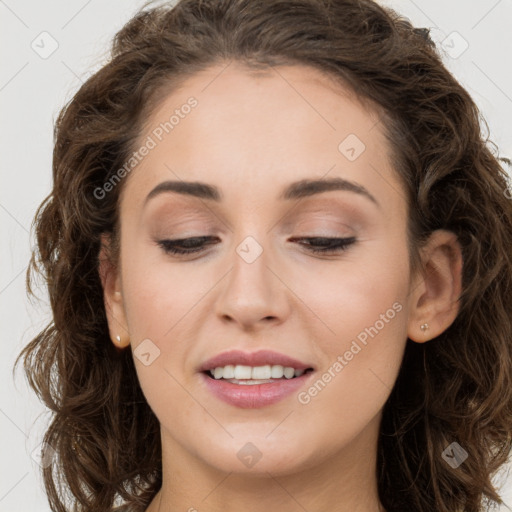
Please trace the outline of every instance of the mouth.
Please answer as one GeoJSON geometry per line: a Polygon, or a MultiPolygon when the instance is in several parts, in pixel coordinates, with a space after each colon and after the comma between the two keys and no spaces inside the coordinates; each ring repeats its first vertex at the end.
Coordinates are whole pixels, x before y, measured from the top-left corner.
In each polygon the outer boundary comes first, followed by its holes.
{"type": "Polygon", "coordinates": [[[205,393],[237,408],[249,409],[265,407],[276,403],[290,397],[309,382],[315,372],[315,367],[311,365],[277,352],[265,350],[249,353],[237,350],[222,353],[210,359],[198,368],[205,393]]]}
{"type": "MultiPolygon", "coordinates": [[[[266,407],[297,395],[301,388],[305,387],[315,373],[313,369],[300,370],[298,374],[288,378],[284,375],[278,378],[262,379],[253,379],[251,373],[251,378],[232,379],[219,376],[220,370],[216,369],[212,372],[217,372],[217,378],[208,371],[201,372],[202,382],[206,394],[216,398],[231,406],[242,409],[253,409],[266,407]]],[[[289,376],[291,372],[287,372],[289,376]]]]}

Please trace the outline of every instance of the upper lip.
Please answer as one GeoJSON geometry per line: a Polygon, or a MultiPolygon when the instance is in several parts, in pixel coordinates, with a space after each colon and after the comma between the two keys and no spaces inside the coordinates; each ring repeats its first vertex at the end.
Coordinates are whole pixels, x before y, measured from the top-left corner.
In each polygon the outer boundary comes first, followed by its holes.
{"type": "Polygon", "coordinates": [[[280,353],[268,350],[260,350],[256,352],[249,353],[238,350],[231,350],[219,354],[207,360],[199,367],[199,371],[207,371],[219,367],[223,367],[229,365],[244,365],[254,367],[268,365],[280,365],[284,367],[291,367],[295,369],[304,370],[309,368],[313,368],[312,365],[303,362],[280,353]]]}

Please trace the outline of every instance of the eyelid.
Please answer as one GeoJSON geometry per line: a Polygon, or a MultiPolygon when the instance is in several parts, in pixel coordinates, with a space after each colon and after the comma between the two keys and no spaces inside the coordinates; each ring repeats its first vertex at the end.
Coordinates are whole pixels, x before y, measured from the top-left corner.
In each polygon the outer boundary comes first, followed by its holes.
{"type": "Polygon", "coordinates": [[[282,222],[278,229],[280,234],[290,234],[297,231],[306,232],[313,232],[315,237],[325,232],[325,236],[340,236],[344,233],[353,233],[361,229],[364,225],[364,218],[360,215],[356,214],[357,210],[345,209],[337,212],[330,208],[327,209],[319,207],[313,211],[309,208],[299,212],[291,213],[289,217],[282,222]]]}
{"type": "MultiPolygon", "coordinates": [[[[336,197],[311,197],[302,199],[294,208],[276,215],[276,220],[269,224],[269,229],[277,228],[279,232],[283,234],[294,230],[309,222],[327,222],[339,227],[352,227],[357,229],[366,219],[366,210],[356,203],[336,197]]],[[[215,224],[215,229],[224,232],[233,232],[234,226],[214,205],[207,205],[203,203],[191,202],[179,197],[182,201],[163,204],[153,211],[158,218],[169,218],[169,222],[175,227],[191,222],[206,222],[206,227],[215,224]]]]}

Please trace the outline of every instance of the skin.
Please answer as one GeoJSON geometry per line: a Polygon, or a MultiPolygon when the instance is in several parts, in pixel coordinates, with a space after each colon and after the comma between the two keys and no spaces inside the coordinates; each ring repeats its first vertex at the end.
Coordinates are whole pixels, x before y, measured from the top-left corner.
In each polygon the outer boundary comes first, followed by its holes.
{"type": "Polygon", "coordinates": [[[121,265],[113,266],[106,257],[109,241],[105,236],[100,265],[111,337],[117,347],[135,350],[142,341],[149,338],[161,353],[148,367],[134,358],[140,385],[162,428],[163,486],[147,510],[251,511],[379,511],[375,457],[382,409],[396,380],[407,339],[423,343],[443,332],[456,318],[460,290],[461,254],[454,234],[437,230],[420,253],[425,271],[411,273],[406,233],[407,213],[404,189],[390,163],[389,151],[377,114],[360,104],[356,97],[318,71],[304,66],[281,66],[256,75],[239,63],[216,65],[187,79],[182,88],[169,94],[147,120],[140,141],[193,95],[199,104],[168,133],[127,178],[121,200],[121,265]],[[222,402],[208,392],[196,367],[216,354],[235,348],[249,352],[270,348],[315,366],[315,381],[347,351],[355,338],[397,302],[402,308],[307,405],[299,402],[296,392],[275,405],[245,410],[222,402]],[[300,179],[341,177],[363,186],[378,203],[350,190],[333,190],[289,202],[278,198],[283,187],[300,179]],[[144,204],[147,194],[165,180],[202,181],[219,187],[223,197],[219,203],[171,192],[161,193],[144,204]],[[165,253],[156,241],[205,235],[217,237],[217,243],[186,258],[165,253]],[[333,256],[316,255],[291,237],[303,236],[356,237],[356,242],[333,256]],[[264,251],[249,265],[235,249],[248,235],[254,238],[264,251]],[[337,147],[350,134],[355,134],[367,148],[352,162],[337,147]],[[262,458],[249,469],[236,455],[249,442],[256,446],[262,458]],[[426,322],[430,327],[424,332],[419,327],[426,322]]]}

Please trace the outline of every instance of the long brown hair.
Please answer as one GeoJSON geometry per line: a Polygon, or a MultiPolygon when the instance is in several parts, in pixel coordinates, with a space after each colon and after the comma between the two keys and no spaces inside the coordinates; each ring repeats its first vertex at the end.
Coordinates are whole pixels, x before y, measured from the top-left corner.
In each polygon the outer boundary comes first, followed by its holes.
{"type": "Polygon", "coordinates": [[[414,254],[433,229],[447,229],[457,234],[463,253],[463,289],[460,312],[452,325],[436,339],[422,345],[408,340],[401,370],[383,412],[378,453],[378,490],[386,511],[429,512],[479,511],[501,500],[490,480],[510,454],[512,423],[512,208],[505,171],[501,168],[495,146],[482,134],[479,111],[467,92],[445,68],[427,30],[414,28],[409,21],[369,0],[181,0],[177,5],[145,6],[114,37],[111,60],[84,83],[56,120],[53,162],[53,190],[38,209],[34,223],[37,243],[27,274],[28,293],[33,295],[34,274],[42,276],[48,290],[54,319],[20,354],[31,386],[54,414],[43,444],[55,450],[54,464],[43,469],[44,484],[53,511],[108,511],[118,500],[132,504],[134,510],[144,510],[162,484],[160,425],[140,390],[130,350],[117,351],[110,340],[97,264],[102,233],[118,234],[118,203],[124,180],[103,198],[95,194],[127,162],[145,120],[161,96],[170,92],[183,78],[212,65],[233,60],[261,69],[288,63],[313,66],[338,79],[381,112],[382,124],[394,156],[394,167],[404,183],[409,211],[409,240],[414,254]],[[469,456],[455,469],[442,453],[456,442],[469,456]]]}

